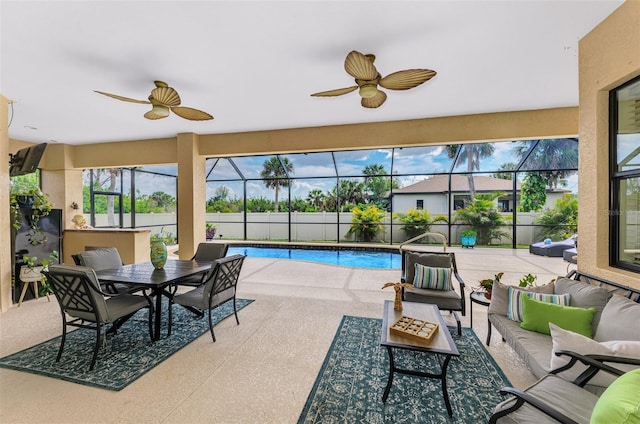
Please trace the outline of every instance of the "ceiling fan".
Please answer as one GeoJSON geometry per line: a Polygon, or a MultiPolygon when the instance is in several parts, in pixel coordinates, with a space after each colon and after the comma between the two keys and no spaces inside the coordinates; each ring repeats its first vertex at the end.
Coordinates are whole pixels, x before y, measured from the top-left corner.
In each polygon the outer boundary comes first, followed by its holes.
{"type": "Polygon", "coordinates": [[[152,109],[144,114],[145,118],[153,120],[165,118],[169,115],[170,110],[179,116],[185,119],[198,121],[203,120],[212,120],[213,116],[203,111],[188,107],[180,106],[181,100],[176,90],[163,81],[154,81],[156,88],[153,89],[147,100],[138,100],[96,90],[95,92],[115,99],[129,102],[145,104],[152,104],[152,109]]]}
{"type": "Polygon", "coordinates": [[[382,77],[374,65],[375,55],[371,54],[363,54],[356,51],[352,51],[346,57],[344,66],[347,73],[355,78],[356,85],[350,87],[315,93],[310,96],[325,97],[337,96],[349,93],[359,88],[359,93],[362,98],[361,105],[366,108],[376,108],[382,105],[385,101],[387,97],[386,93],[378,89],[378,85],[384,88],[395,90],[406,90],[417,86],[427,81],[436,75],[436,71],[425,69],[412,69],[399,71],[382,77]]]}

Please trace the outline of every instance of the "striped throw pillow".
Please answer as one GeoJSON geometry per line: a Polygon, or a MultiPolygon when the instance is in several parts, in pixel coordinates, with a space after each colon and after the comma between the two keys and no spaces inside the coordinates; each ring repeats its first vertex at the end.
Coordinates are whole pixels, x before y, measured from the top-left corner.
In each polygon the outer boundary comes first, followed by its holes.
{"type": "Polygon", "coordinates": [[[451,279],[451,269],[449,268],[431,267],[422,265],[416,263],[414,269],[414,277],[413,286],[417,288],[440,290],[447,291],[452,290],[451,279]]]}
{"type": "Polygon", "coordinates": [[[526,291],[513,287],[508,287],[508,308],[507,315],[508,319],[518,322],[522,322],[522,316],[523,302],[521,298],[522,296],[526,296],[532,299],[542,302],[551,303],[563,306],[569,306],[570,304],[571,295],[567,293],[562,295],[539,293],[526,291]]]}

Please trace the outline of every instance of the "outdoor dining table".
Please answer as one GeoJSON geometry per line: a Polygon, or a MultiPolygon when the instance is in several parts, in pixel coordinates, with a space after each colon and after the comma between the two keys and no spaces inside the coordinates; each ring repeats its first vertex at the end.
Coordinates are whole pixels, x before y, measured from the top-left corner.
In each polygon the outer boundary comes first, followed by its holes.
{"type": "Polygon", "coordinates": [[[171,284],[186,277],[198,274],[202,274],[211,268],[211,262],[199,262],[188,260],[167,260],[162,269],[156,269],[151,262],[145,262],[126,265],[119,267],[96,271],[96,275],[101,282],[109,282],[126,284],[135,287],[141,287],[150,289],[155,297],[154,340],[160,340],[162,309],[162,297],[169,294],[165,289],[171,284]]]}

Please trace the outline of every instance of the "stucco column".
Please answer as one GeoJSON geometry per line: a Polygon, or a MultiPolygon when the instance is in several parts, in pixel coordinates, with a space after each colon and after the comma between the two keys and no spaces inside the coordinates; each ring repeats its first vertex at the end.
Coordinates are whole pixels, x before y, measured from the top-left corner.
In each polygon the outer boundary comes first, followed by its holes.
{"type": "Polygon", "coordinates": [[[178,189],[177,191],[179,258],[187,260],[192,258],[198,243],[205,241],[205,226],[206,216],[205,209],[206,203],[205,156],[200,156],[198,135],[191,133],[184,133],[177,136],[178,189]]]}
{"type": "Polygon", "coordinates": [[[11,299],[11,253],[9,206],[9,163],[8,159],[9,151],[8,122],[8,100],[4,96],[0,95],[0,159],[0,191],[0,298],[0,313],[6,312],[12,304],[11,299]]]}

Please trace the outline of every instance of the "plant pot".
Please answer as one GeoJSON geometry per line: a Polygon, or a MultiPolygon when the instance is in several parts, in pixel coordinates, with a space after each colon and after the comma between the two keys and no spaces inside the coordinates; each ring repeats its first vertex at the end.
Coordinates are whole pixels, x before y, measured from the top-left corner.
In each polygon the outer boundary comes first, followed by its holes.
{"type": "Polygon", "coordinates": [[[162,269],[167,261],[167,249],[165,243],[162,241],[151,241],[150,246],[150,259],[155,269],[162,269]]]}
{"type": "Polygon", "coordinates": [[[476,240],[477,236],[461,236],[461,241],[462,247],[472,248],[476,243],[476,240]]]}
{"type": "Polygon", "coordinates": [[[492,289],[490,288],[486,288],[485,290],[484,297],[490,300],[491,298],[492,293],[492,289]]]}

